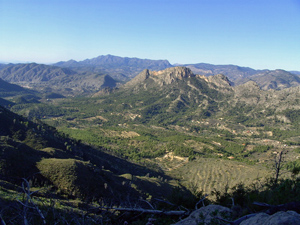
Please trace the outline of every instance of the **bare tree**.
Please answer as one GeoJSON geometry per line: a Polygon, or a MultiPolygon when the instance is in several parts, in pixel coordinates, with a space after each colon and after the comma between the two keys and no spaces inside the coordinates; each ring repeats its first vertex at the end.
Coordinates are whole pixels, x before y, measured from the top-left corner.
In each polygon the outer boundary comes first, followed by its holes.
{"type": "Polygon", "coordinates": [[[282,169],[283,165],[282,166],[283,158],[283,153],[284,151],[283,150],[277,154],[275,158],[275,165],[274,163],[275,171],[275,177],[274,184],[277,184],[281,169],[282,169]]]}
{"type": "Polygon", "coordinates": [[[39,191],[31,192],[30,190],[30,186],[29,182],[25,179],[23,178],[22,188],[24,195],[24,201],[17,200],[23,207],[23,219],[24,225],[25,225],[29,224],[28,219],[28,210],[31,209],[36,210],[36,211],[42,219],[44,225],[45,223],[46,225],[46,221],[44,216],[42,212],[39,208],[34,202],[31,196],[37,192],[39,191]]]}

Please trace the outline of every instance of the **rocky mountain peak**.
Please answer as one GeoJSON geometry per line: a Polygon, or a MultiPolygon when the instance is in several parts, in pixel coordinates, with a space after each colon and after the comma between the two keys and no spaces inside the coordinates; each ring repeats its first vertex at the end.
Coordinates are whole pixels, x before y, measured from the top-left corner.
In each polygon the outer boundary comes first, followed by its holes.
{"type": "Polygon", "coordinates": [[[173,68],[168,68],[164,70],[158,71],[153,71],[152,70],[151,75],[156,82],[161,86],[165,85],[166,84],[170,84],[178,80],[182,80],[185,78],[193,77],[195,76],[192,71],[188,68],[184,67],[171,67],[173,68]]]}
{"type": "Polygon", "coordinates": [[[154,76],[167,76],[179,79],[187,78],[188,77],[195,76],[191,70],[192,69],[190,69],[186,67],[182,67],[178,66],[178,67],[167,68],[167,69],[159,71],[153,71],[152,74],[154,76]]]}
{"type": "Polygon", "coordinates": [[[158,71],[151,71],[147,69],[144,70],[140,73],[134,78],[130,81],[125,84],[125,87],[130,87],[135,86],[141,84],[147,80],[150,79],[160,86],[162,86],[166,84],[170,84],[178,80],[182,80],[182,79],[195,76],[192,71],[188,68],[184,67],[173,67],[158,71]]]}

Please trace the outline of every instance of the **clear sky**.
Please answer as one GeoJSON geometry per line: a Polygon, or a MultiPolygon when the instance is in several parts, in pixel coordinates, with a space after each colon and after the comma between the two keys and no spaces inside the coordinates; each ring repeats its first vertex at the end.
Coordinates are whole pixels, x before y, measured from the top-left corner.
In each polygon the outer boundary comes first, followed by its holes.
{"type": "Polygon", "coordinates": [[[108,54],[125,57],[132,57],[152,59],[166,59],[173,63],[193,63],[232,64],[251,67],[255,69],[271,69],[300,70],[300,0],[0,0],[0,62],[14,62],[18,61],[44,63],[51,63],[73,59],[78,61],[108,54]]]}

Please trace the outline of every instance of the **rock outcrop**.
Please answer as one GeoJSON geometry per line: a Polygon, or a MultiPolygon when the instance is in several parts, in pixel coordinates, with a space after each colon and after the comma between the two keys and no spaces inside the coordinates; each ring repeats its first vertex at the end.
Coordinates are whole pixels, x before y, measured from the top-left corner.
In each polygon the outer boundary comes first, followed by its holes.
{"type": "Polygon", "coordinates": [[[193,212],[186,218],[172,225],[195,225],[202,224],[206,225],[213,224],[223,224],[246,225],[281,225],[285,224],[290,225],[300,225],[300,216],[297,212],[293,211],[289,211],[285,212],[281,211],[277,212],[272,215],[265,213],[251,214],[243,219],[241,218],[234,221],[231,220],[232,218],[233,211],[229,208],[217,205],[208,205],[210,206],[203,207],[193,212]],[[224,222],[228,220],[228,223],[224,222]]]}
{"type": "Polygon", "coordinates": [[[150,80],[159,86],[163,86],[169,84],[170,84],[178,80],[182,80],[189,77],[195,76],[189,68],[183,67],[171,67],[173,68],[168,68],[164,70],[156,71],[151,71],[147,69],[144,70],[134,78],[130,81],[125,84],[124,86],[125,88],[130,87],[136,86],[145,82],[148,80],[150,80]]]}
{"type": "Polygon", "coordinates": [[[287,224],[295,225],[299,225],[300,223],[300,215],[297,213],[293,211],[289,211],[285,212],[281,211],[271,215],[269,215],[265,213],[260,213],[255,216],[245,220],[239,224],[242,225],[251,225],[255,224],[260,225],[282,225],[284,224],[289,225],[287,224]]]}
{"type": "Polygon", "coordinates": [[[208,205],[210,206],[203,207],[191,213],[190,216],[172,225],[191,225],[206,224],[204,225],[213,224],[217,224],[221,221],[216,218],[217,217],[231,220],[230,219],[232,215],[232,210],[226,207],[225,207],[218,205],[208,205]]]}

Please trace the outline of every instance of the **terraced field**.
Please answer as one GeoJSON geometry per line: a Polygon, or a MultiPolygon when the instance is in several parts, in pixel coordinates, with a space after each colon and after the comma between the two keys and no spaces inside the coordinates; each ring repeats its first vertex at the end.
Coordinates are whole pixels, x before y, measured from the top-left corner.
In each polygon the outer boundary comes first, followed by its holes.
{"type": "Polygon", "coordinates": [[[182,180],[183,184],[187,187],[191,189],[195,189],[198,191],[202,191],[206,194],[210,194],[212,190],[223,191],[226,185],[230,188],[240,183],[251,184],[256,181],[264,179],[272,174],[270,170],[262,166],[250,165],[234,161],[219,159],[204,158],[200,158],[187,163],[182,166],[171,171],[169,173],[174,175],[177,174],[177,177],[182,180]]]}

